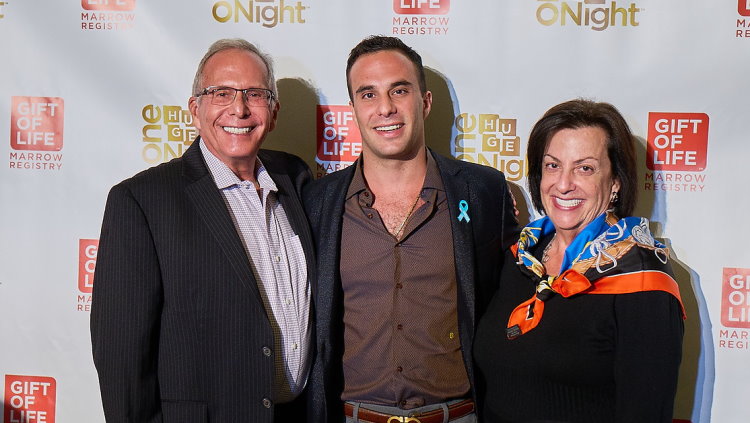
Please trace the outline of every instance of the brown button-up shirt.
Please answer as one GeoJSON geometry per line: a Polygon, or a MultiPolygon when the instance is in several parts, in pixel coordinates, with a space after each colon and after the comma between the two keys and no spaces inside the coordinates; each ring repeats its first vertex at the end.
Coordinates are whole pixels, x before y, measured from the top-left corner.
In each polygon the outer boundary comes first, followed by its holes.
{"type": "Polygon", "coordinates": [[[377,210],[373,208],[374,198],[364,179],[360,160],[346,197],[342,236],[340,269],[344,294],[344,334],[345,348],[343,362],[345,384],[342,400],[396,406],[407,409],[467,396],[470,388],[458,335],[456,278],[450,217],[444,187],[436,163],[428,152],[428,168],[421,194],[424,204],[417,208],[408,219],[400,241],[387,231],[377,210]]]}

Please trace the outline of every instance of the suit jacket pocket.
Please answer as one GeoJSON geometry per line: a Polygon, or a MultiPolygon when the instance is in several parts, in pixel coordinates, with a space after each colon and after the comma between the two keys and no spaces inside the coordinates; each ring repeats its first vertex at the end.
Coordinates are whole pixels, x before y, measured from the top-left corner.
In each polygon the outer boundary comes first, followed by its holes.
{"type": "Polygon", "coordinates": [[[164,400],[162,403],[162,411],[164,423],[207,423],[208,419],[207,404],[201,402],[164,400]]]}

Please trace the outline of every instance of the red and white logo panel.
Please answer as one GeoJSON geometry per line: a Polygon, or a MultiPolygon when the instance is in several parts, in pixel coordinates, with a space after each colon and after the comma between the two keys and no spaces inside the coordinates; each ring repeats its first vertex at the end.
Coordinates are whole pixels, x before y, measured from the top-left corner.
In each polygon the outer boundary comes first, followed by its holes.
{"type": "Polygon", "coordinates": [[[361,153],[362,147],[361,135],[355,121],[354,114],[350,106],[336,105],[318,105],[317,110],[317,158],[319,162],[355,162],[361,153]]]}
{"type": "Polygon", "coordinates": [[[55,423],[56,387],[56,380],[50,377],[36,376],[5,375],[5,391],[3,416],[6,423],[55,423]]]}
{"type": "Polygon", "coordinates": [[[721,319],[722,325],[726,327],[743,328],[750,328],[750,269],[744,268],[724,268],[722,280],[722,294],[721,319]]]}
{"type": "Polygon", "coordinates": [[[738,13],[742,16],[750,16],[750,0],[738,0],[738,13]]]}
{"type": "Polygon", "coordinates": [[[648,122],[647,166],[650,170],[659,171],[677,171],[700,172],[706,168],[707,154],[709,118],[706,113],[662,113],[650,112],[648,122]]]}
{"type": "Polygon", "coordinates": [[[95,239],[79,239],[79,256],[78,279],[78,288],[81,293],[92,293],[94,280],[94,275],[96,263],[99,241],[95,239]]]}
{"type": "Polygon", "coordinates": [[[59,151],[63,148],[64,107],[63,99],[58,97],[40,97],[12,96],[12,102],[10,133],[10,144],[14,150],[59,151]]]}

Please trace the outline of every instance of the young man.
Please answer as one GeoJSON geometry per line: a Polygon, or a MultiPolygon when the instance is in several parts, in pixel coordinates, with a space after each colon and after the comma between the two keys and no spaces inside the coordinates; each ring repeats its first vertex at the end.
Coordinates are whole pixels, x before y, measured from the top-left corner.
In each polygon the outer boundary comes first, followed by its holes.
{"type": "Polygon", "coordinates": [[[322,423],[363,420],[386,423],[397,421],[445,422],[475,422],[475,380],[472,362],[472,345],[476,320],[495,287],[503,248],[511,243],[517,230],[512,201],[502,173],[494,169],[443,157],[426,149],[424,123],[432,104],[432,94],[427,90],[420,56],[397,38],[376,36],[365,39],[351,51],[346,70],[351,104],[363,139],[362,155],[354,165],[312,183],[304,193],[304,203],[310,219],[318,255],[318,283],[316,301],[316,357],[310,384],[312,421],[322,423]]]}
{"type": "Polygon", "coordinates": [[[313,262],[311,237],[299,198],[302,185],[310,179],[310,169],[296,156],[259,149],[269,131],[273,130],[279,106],[271,60],[246,40],[218,40],[209,49],[197,69],[189,108],[200,136],[180,158],[145,171],[115,186],[109,194],[102,227],[91,315],[93,354],[99,377],[106,422],[275,422],[304,421],[304,399],[294,400],[303,392],[310,367],[310,283],[313,262]]]}

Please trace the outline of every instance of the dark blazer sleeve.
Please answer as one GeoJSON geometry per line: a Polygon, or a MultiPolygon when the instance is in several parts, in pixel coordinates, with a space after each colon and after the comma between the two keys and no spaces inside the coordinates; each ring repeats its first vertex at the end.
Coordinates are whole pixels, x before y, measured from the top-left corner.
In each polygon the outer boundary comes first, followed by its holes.
{"type": "Polygon", "coordinates": [[[317,286],[313,295],[316,320],[315,354],[308,385],[308,422],[323,423],[343,421],[343,409],[340,397],[344,386],[342,362],[343,352],[343,293],[339,272],[340,244],[345,196],[356,166],[352,165],[342,170],[328,175],[309,184],[303,191],[303,201],[310,223],[317,255],[317,286]]]}
{"type": "Polygon", "coordinates": [[[157,375],[157,357],[160,315],[163,297],[157,252],[144,213],[129,189],[121,183],[110,190],[105,210],[99,245],[91,311],[91,333],[94,363],[98,372],[104,412],[107,422],[162,422],[161,403],[157,375]]]}

